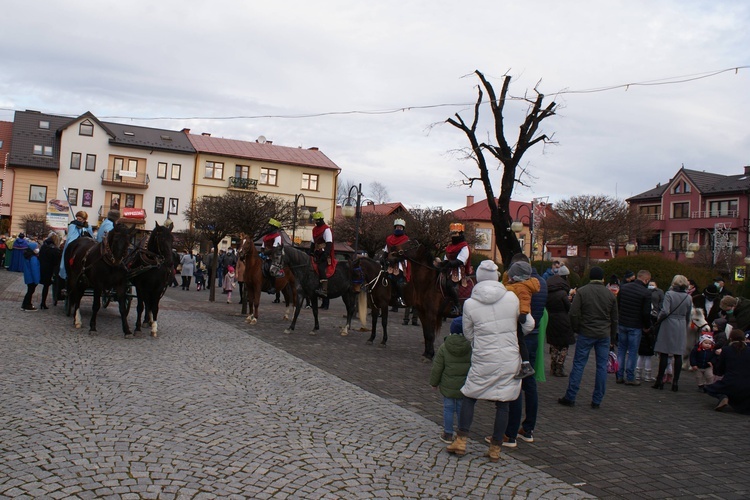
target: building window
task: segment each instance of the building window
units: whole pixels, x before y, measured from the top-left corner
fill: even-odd
[[[205,178],[223,179],[223,174],[224,164],[220,162],[207,161],[205,169]]]
[[[646,206],[639,206],[639,213],[646,216],[649,220],[660,220],[661,216],[661,205],[650,205]]]
[[[81,153],[78,153],[74,152],[72,153],[71,154],[71,161],[70,168],[73,169],[80,170],[81,166]]]
[[[34,145],[33,148],[33,154],[36,155],[42,155],[43,153],[43,146],[41,145]]]
[[[171,175],[171,179],[174,180],[179,180],[181,175],[181,165],[179,164],[172,164]]]
[[[154,212],[157,213],[162,214],[164,213],[164,209],[165,199],[164,197],[155,197],[155,203]]]
[[[85,170],[90,171],[95,171],[96,167],[96,155],[88,154],[87,153],[86,158]]]
[[[169,201],[169,209],[168,214],[177,214],[178,212],[178,199],[176,198],[170,198]]]
[[[264,167],[262,166],[260,176],[260,184],[269,185],[277,185],[277,176],[278,170]]]
[[[52,146],[44,146],[44,156],[53,156],[53,150]]]
[[[126,194],[126,196],[125,207],[130,208],[134,208],[135,206],[135,194]]]
[[[691,191],[691,185],[687,182],[685,182],[684,185],[684,192],[686,193],[690,193]]]
[[[160,162],[158,163],[157,172],[157,178],[161,178],[166,179],[167,177],[167,163],[165,162]]]
[[[70,205],[73,206],[77,206],[78,204],[78,189],[76,188],[71,188],[69,189],[68,190],[68,200]]]
[[[675,251],[686,251],[688,243],[688,233],[671,233],[671,246],[670,250]]]
[[[319,176],[316,174],[303,174],[302,179],[301,189],[317,191],[318,189],[318,182]]]
[[[249,177],[250,166],[237,165],[235,167],[235,173],[234,178],[248,179]]]
[[[737,199],[733,200],[711,201],[709,204],[709,217],[736,217],[738,208],[738,202]]]
[[[136,159],[129,159],[128,161],[128,165],[127,170],[130,172],[137,172],[137,168],[138,162]]]
[[[689,208],[689,202],[682,202],[680,203],[674,203],[673,208],[672,219],[686,219],[690,217]]]
[[[33,202],[46,203],[47,186],[32,185],[30,186],[29,201]]]
[[[88,120],[83,121],[79,126],[79,135],[86,136],[93,136],[94,127],[92,123]]]
[[[120,208],[121,202],[120,204],[121,197],[120,193],[112,193],[111,195],[110,208],[113,209],[119,210]]]
[[[92,207],[93,205],[93,190],[88,190],[84,189],[83,191],[82,200],[82,206],[85,207]]]
[[[50,121],[40,120],[39,124],[39,128],[49,130],[50,126]]]

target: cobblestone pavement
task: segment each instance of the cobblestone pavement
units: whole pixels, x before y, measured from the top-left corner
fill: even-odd
[[[47,311],[22,312],[19,305],[25,288],[20,274],[0,271],[0,451],[0,498],[591,498],[589,494],[507,453],[497,465],[487,462],[484,445],[472,440],[468,454],[460,460],[444,452],[433,413],[435,397],[421,378],[428,366],[415,362],[414,341],[398,356],[398,348],[364,347],[360,332],[344,338],[330,332],[337,315],[335,307],[324,314],[322,335],[281,334],[280,306],[264,304],[268,319],[253,327],[245,325],[237,304],[226,304],[221,294],[210,304],[201,293],[169,289],[159,321],[159,338],[123,339],[115,307],[100,311],[98,336],[90,336],[86,328],[77,331],[59,305]],[[306,357],[274,346],[277,342],[310,351]],[[84,299],[84,325],[90,317],[90,299]],[[359,383],[361,378],[380,388],[376,391]],[[395,332],[394,346],[407,334]],[[315,352],[321,357],[314,363],[309,360]],[[310,324],[309,311],[300,322]],[[335,371],[353,372],[348,378]]]

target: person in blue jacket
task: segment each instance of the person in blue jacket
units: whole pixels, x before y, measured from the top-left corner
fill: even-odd
[[[28,240],[25,239],[24,233],[20,233],[13,243],[13,250],[11,254],[11,258],[9,270],[15,272],[23,272],[24,268],[24,253],[28,246]]]
[[[80,211],[75,214],[76,219],[68,226],[67,236],[63,250],[60,264],[59,277],[64,281],[67,277],[65,267],[66,251],[70,243],[79,237],[84,235],[93,238],[93,233],[87,221],[88,215],[86,211]]]
[[[114,230],[114,225],[120,217],[120,210],[113,209],[108,212],[107,217],[102,223],[98,229],[96,237],[96,241],[101,243],[102,241],[113,228]]]
[[[28,243],[28,247],[24,252],[24,266],[23,270],[24,276],[24,281],[27,286],[27,292],[23,300],[21,309],[25,311],[37,311],[37,308],[32,305],[32,298],[35,290],[40,281],[40,265],[38,257],[39,248],[37,243],[32,241]]]

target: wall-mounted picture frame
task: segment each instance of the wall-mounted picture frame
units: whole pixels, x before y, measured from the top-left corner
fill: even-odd
[[[82,199],[82,206],[85,207],[92,207],[93,205],[93,190],[83,190]]]
[[[69,205],[72,206],[77,206],[78,204],[78,189],[76,188],[69,188],[68,191],[68,197]]]
[[[31,202],[35,202],[46,203],[47,190],[47,186],[34,185],[30,185],[29,200]]]
[[[154,213],[164,214],[165,197],[155,197],[155,202]]]

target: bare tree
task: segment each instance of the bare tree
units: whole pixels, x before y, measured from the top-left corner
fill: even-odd
[[[389,196],[387,188],[381,183],[376,181],[368,183],[368,197],[378,204],[387,203],[389,200]]]
[[[200,244],[202,238],[199,232],[192,228],[174,232],[175,242],[172,248],[178,249],[182,249],[189,252],[191,250]]]
[[[243,233],[249,236],[253,239],[257,239],[266,228],[270,218],[274,218],[280,222],[283,227],[291,227],[293,220],[294,203],[275,196],[254,193],[236,192],[229,192],[222,197],[225,204],[224,210],[232,226],[232,232],[236,234]]]
[[[549,238],[568,243],[584,246],[586,255],[586,268],[590,263],[590,250],[592,246],[599,245],[619,244],[628,237],[627,231],[631,223],[629,219],[631,212],[625,202],[603,195],[582,195],[560,201],[554,205],[554,209],[548,210],[543,223],[543,229]]]
[[[32,214],[26,214],[21,216],[22,226],[27,236],[31,239],[43,240],[51,230],[51,227],[47,224],[46,213],[34,213]]]
[[[513,219],[509,208],[512,193],[516,183],[522,183],[521,176],[526,170],[518,171],[520,162],[527,150],[540,142],[545,143],[551,142],[551,138],[539,131],[539,126],[543,120],[555,114],[557,107],[555,102],[544,105],[544,96],[535,88],[535,98],[525,96],[521,100],[530,104],[525,120],[521,125],[515,144],[511,147],[505,136],[504,112],[505,104],[509,100],[508,93],[511,76],[504,75],[500,97],[496,95],[494,88],[479,70],[474,71],[482,84],[478,88],[478,95],[474,107],[474,115],[470,124],[466,123],[458,113],[446,122],[463,131],[471,144],[467,155],[475,161],[479,169],[479,177],[465,176],[464,184],[471,186],[476,181],[481,181],[484,187],[492,222],[495,229],[496,244],[500,252],[504,266],[507,267],[513,255],[522,251],[515,233],[509,229]],[[476,135],[484,94],[482,88],[487,92],[494,122],[494,136],[496,144],[481,142]],[[487,152],[502,165],[501,188],[499,198],[495,196],[490,177],[488,161],[484,153]]]
[[[393,217],[389,215],[384,215],[372,213],[363,213],[360,218],[359,229],[358,249],[366,251],[369,257],[375,257],[379,251],[383,249],[385,245],[385,238],[393,231]],[[340,217],[336,219],[334,226],[334,237],[335,241],[345,241],[353,246],[355,239],[355,230],[356,222],[355,218]]]
[[[336,200],[337,204],[343,206],[346,202],[350,192],[352,188],[358,185],[352,181],[347,180],[343,182],[339,182],[337,189],[337,195]],[[350,202],[354,204],[356,200]]]

